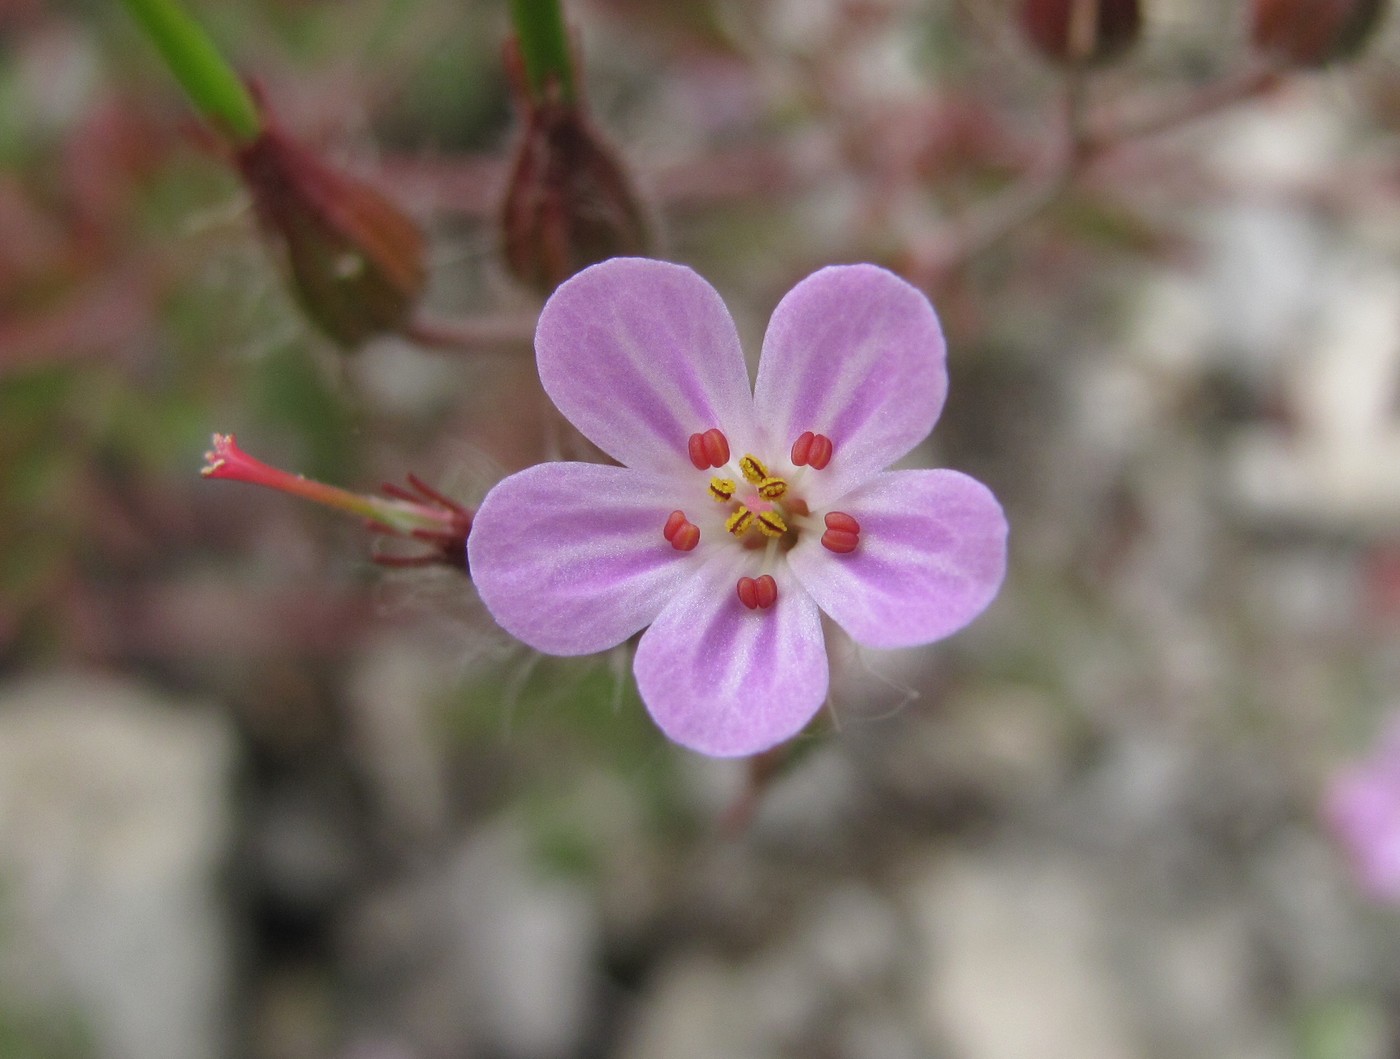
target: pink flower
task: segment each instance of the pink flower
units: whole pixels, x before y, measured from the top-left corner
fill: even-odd
[[[872,265],[827,267],[803,280],[780,302],[770,322],[753,391],[734,324],[716,291],[685,266],[623,257],[589,267],[560,286],[544,307],[535,337],[543,387],[562,413],[591,441],[623,466],[560,462],[536,466],[504,479],[484,498],[468,541],[470,567],[484,603],[505,630],[547,654],[582,655],[614,647],[644,628],[633,663],[640,694],[654,720],[671,740],[708,755],[739,756],[763,751],[799,733],[826,699],[829,673],[820,615],[823,611],[861,645],[890,648],[930,643],[964,627],[990,603],[1004,578],[1007,528],[1000,505],[981,483],[949,470],[884,470],[930,433],[946,394],[945,346],[936,315],[918,289]]]
[[[1368,758],[1354,764],[1333,778],[1328,790],[1324,811],[1327,823],[1345,850],[1362,888],[1372,897],[1393,901],[1400,900],[1400,719],[1393,721]]]

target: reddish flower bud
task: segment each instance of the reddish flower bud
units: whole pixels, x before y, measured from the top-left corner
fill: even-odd
[[[311,150],[293,139],[266,113],[262,133],[235,153],[237,168],[250,192],[262,228],[279,247],[293,286],[306,313],[330,338],[349,350],[377,333],[391,332],[403,326],[421,296],[426,280],[424,238],[418,227],[385,196],[362,181],[327,165]]]
[[[645,254],[651,242],[647,214],[625,170],[588,119],[582,104],[548,88],[536,93],[529,89],[516,42],[507,43],[506,64],[521,108],[523,131],[511,165],[502,217],[504,256],[515,277],[547,294],[583,267],[612,257]]]
[[[1127,50],[1138,38],[1142,26],[1138,0],[1023,0],[1020,11],[1022,29],[1032,44],[1047,57],[1056,62],[1068,64],[1089,64],[1111,60]]]
[[[1372,36],[1385,9],[1384,0],[1253,0],[1251,11],[1251,41],[1257,49],[1271,54],[1291,65],[1314,68],[1353,57]]]

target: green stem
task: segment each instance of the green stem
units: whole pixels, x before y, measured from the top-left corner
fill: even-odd
[[[569,40],[559,0],[510,0],[510,13],[523,58],[530,90],[538,96],[554,84],[564,101],[573,101],[575,87]]]
[[[219,53],[208,36],[175,0],[125,0],[126,6],[151,39],[195,105],[207,119],[244,144],[254,139],[261,133],[262,123],[255,103],[240,79]]]

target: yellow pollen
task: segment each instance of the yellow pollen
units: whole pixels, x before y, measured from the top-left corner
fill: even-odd
[[[757,490],[760,496],[768,500],[776,500],[782,497],[787,491],[787,484],[783,478],[770,476],[763,479],[758,485]]]
[[[746,507],[741,506],[730,515],[726,522],[726,529],[735,536],[742,536],[752,524],[754,519],[753,512]]]
[[[759,530],[768,537],[780,537],[786,532],[788,527],[780,515],[775,511],[760,512],[756,517]]]
[[[710,495],[717,501],[724,502],[731,499],[737,487],[735,482],[730,479],[716,477],[711,478],[709,485]]]
[[[740,469],[745,479],[751,484],[758,485],[769,477],[766,467],[753,454],[746,454],[740,461]]]

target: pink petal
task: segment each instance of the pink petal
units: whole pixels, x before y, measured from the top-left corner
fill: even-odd
[[[947,387],[944,339],[936,316],[925,295],[899,277],[872,264],[826,267],[797,284],[777,306],[766,332],[755,390],[756,409],[772,446],[785,456],[793,443],[805,430],[825,434],[835,445],[830,466],[813,476],[808,499],[818,504],[837,496],[892,464],[928,435],[943,405]]]
[[[1374,898],[1394,901],[1400,898],[1400,784],[1395,776],[1379,772],[1370,767],[1375,763],[1366,763],[1332,782],[1324,809],[1329,825],[1342,844],[1362,887]]]
[[[1324,818],[1346,853],[1360,884],[1371,897],[1382,900],[1400,901],[1400,719],[1392,719],[1366,758],[1352,765],[1333,778],[1329,784],[1323,808]]]
[[[857,550],[840,556],[821,546],[819,532],[807,532],[788,556],[790,566],[818,604],[860,644],[880,648],[910,646],[939,640],[971,622],[995,597],[1005,575],[1007,526],[1000,504],[983,484],[950,469],[884,472],[833,506],[855,518],[860,526]]]
[[[476,513],[467,543],[471,574],[487,610],[504,629],[536,649],[558,655],[587,654],[615,646],[651,622],[680,584],[702,566],[707,551],[704,540],[692,553],[677,552],[662,536],[666,517],[676,505],[671,479],[625,468],[579,463],[540,464],[504,479],[489,492]]]
[[[749,380],[735,325],[717,292],[697,274],[683,266],[640,258],[617,258],[589,267],[563,283],[547,301],[535,332],[538,369],[543,386],[560,411],[601,450],[628,467],[695,473],[686,455],[689,435],[717,427],[726,433],[736,456],[752,445],[754,422]]]
[[[698,576],[688,581],[639,641],[634,668],[640,694],[656,723],[671,740],[698,752],[718,757],[744,756],[763,751],[798,734],[826,699],[828,666],[818,610],[783,565],[771,571],[778,583],[778,601],[769,610],[746,610],[736,596],[740,564],[721,554]]]

